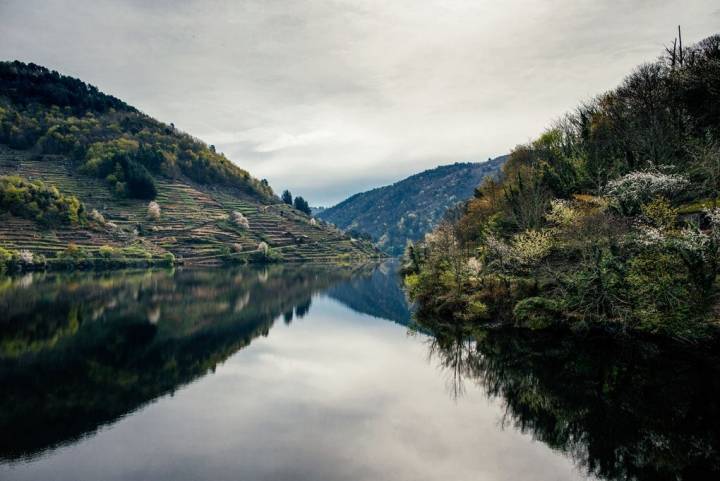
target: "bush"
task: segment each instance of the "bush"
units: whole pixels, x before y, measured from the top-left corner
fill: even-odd
[[[565,306],[562,301],[540,297],[530,297],[521,300],[516,304],[513,310],[513,315],[518,326],[527,328],[534,330],[545,329],[558,324],[562,318]]]
[[[63,195],[54,186],[48,186],[40,181],[31,182],[20,177],[14,176],[1,176],[0,181],[0,208],[8,211],[17,216],[37,221],[45,225],[74,224],[83,223],[86,219],[85,207],[76,197]]]

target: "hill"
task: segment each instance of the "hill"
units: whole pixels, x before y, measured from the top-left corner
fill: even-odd
[[[340,203],[317,213],[318,217],[348,231],[355,231],[369,234],[376,242],[378,247],[391,254],[398,255],[402,253],[408,240],[415,241],[420,239],[438,223],[448,208],[471,197],[474,190],[487,175],[496,175],[507,156],[502,156],[482,163],[458,163],[442,166],[416,174],[391,185],[356,194]]]
[[[687,342],[718,336],[720,324],[720,206],[720,35],[714,35],[693,46],[671,50],[654,62],[639,66],[616,88],[579,107],[551,125],[538,139],[514,149],[497,181],[485,181],[457,218],[441,224],[423,244],[408,252],[406,284],[421,313],[452,316],[458,319],[506,324],[534,329],[602,329],[613,332],[664,336]]]
[[[257,180],[209,145],[169,125],[160,122],[95,87],[36,65],[17,62],[0,62],[0,248],[0,261],[27,249],[26,259],[56,258],[116,259],[130,257],[169,259],[169,254],[193,263],[258,260],[321,261],[374,256],[373,248],[313,219],[280,201],[265,180]]]

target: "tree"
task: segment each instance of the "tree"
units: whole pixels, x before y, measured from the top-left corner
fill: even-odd
[[[303,197],[299,196],[297,196],[294,200],[294,207],[298,210],[308,215],[312,214],[311,213],[311,210],[307,201],[305,201]]]
[[[293,198],[289,190],[284,190],[282,194],[282,198],[283,202],[289,205],[293,205]]]

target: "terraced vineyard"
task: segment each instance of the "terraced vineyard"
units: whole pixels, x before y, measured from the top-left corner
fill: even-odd
[[[31,180],[41,180],[56,187],[63,193],[77,196],[89,210],[97,209],[109,223],[105,226],[92,228],[70,227],[47,229],[31,221],[15,217],[8,213],[0,213],[0,245],[9,249],[28,249],[34,252],[52,256],[72,243],[91,251],[106,245],[118,247],[136,245],[158,254],[170,252],[188,264],[216,264],[226,260],[251,258],[261,241],[266,243],[282,261],[320,262],[359,259],[376,256],[376,252],[369,244],[352,239],[341,232],[323,225],[314,225],[308,218],[284,203],[259,204],[258,200],[227,188],[201,186],[183,177],[173,179],[157,178],[157,201],[161,208],[160,220],[148,220],[146,201],[120,198],[114,195],[104,181],[77,173],[72,161],[64,156],[38,155],[26,150],[16,150],[0,145],[0,175],[18,175]],[[249,220],[249,229],[241,228],[230,221],[233,210],[240,212]]]

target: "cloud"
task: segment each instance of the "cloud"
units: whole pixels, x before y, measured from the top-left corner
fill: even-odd
[[[151,2],[98,0],[59,1],[9,0],[0,3],[0,58],[32,61],[84,79],[125,100],[149,114],[208,141],[258,177],[267,177],[276,190],[288,188],[319,204],[330,204],[374,183],[388,183],[435,165],[498,155],[539,134],[546,125],[579,102],[615,86],[636,64],[655,58],[682,23],[686,44],[716,32],[716,4],[711,0],[642,0],[638,1],[510,0],[503,2],[417,0],[276,0]]]

